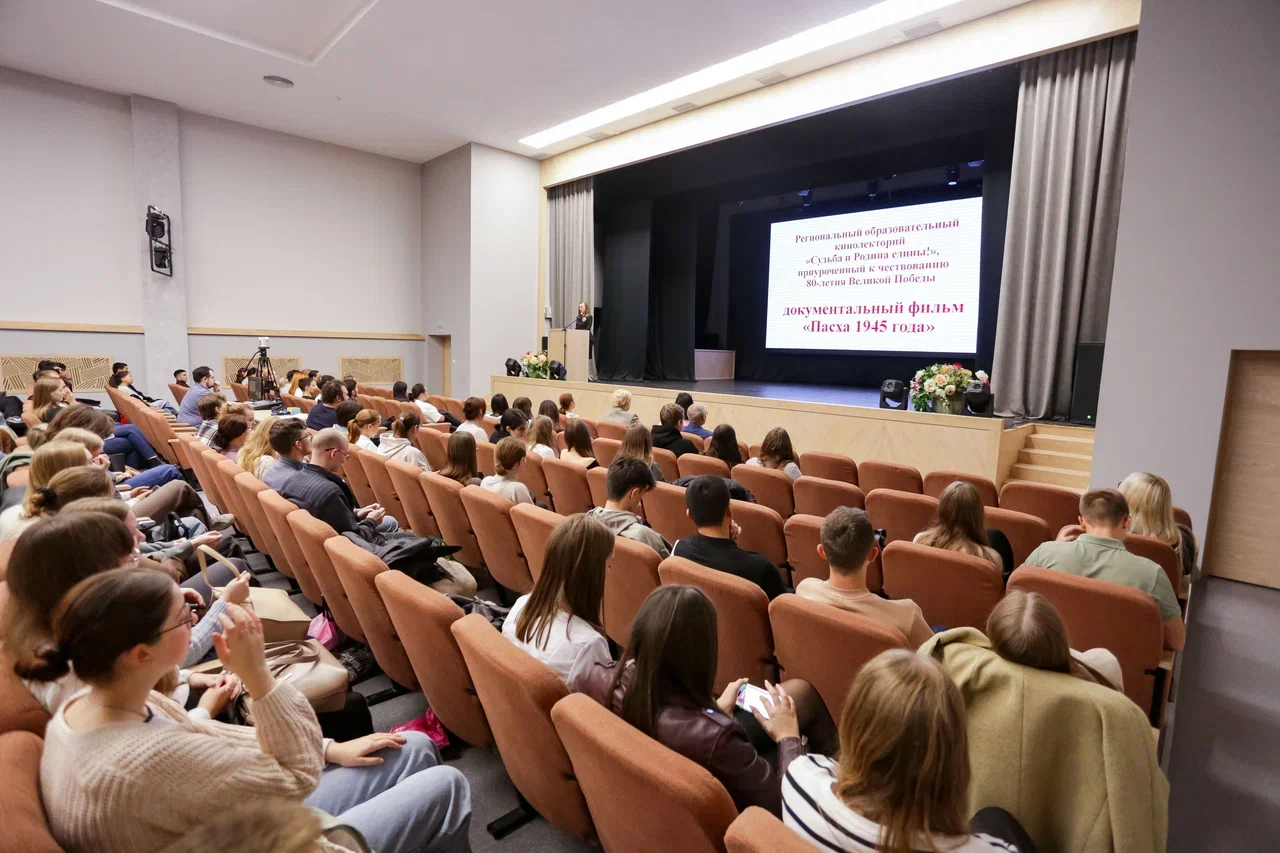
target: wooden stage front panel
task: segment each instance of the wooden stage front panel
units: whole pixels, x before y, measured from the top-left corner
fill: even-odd
[[[769,429],[780,425],[788,430],[797,454],[813,449],[846,454],[858,462],[873,460],[914,466],[924,474],[936,470],[952,470],[988,477],[1000,485],[1009,472],[1007,464],[1001,471],[1001,442],[1005,432],[1003,420],[828,404],[820,404],[726,394],[697,393],[694,398],[708,407],[708,429],[722,422],[733,425],[741,442],[759,444]],[[542,399],[556,400],[566,391],[573,394],[578,415],[597,420],[609,410],[614,386],[604,383],[579,383],[501,376],[491,376],[491,393],[503,393],[509,402],[522,395],[531,398],[535,413]],[[657,424],[660,406],[674,400],[679,390],[645,386],[626,386],[633,396],[632,409],[646,426]]]

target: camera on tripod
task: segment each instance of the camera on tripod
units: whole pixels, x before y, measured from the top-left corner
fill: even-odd
[[[246,382],[248,394],[251,401],[274,400],[279,398],[279,387],[275,373],[268,355],[269,343],[269,336],[258,336],[258,351],[245,366],[249,373]]]

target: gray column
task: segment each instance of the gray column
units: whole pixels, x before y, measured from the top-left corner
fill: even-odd
[[[130,100],[132,116],[137,234],[140,257],[139,268],[142,324],[145,331],[145,369],[140,372],[137,365],[132,366],[138,384],[155,397],[165,396],[166,384],[172,381],[172,370],[189,367],[187,331],[188,323],[185,277],[186,262],[183,229],[178,112],[177,105],[134,95]],[[151,272],[150,244],[143,227],[149,204],[161,210],[171,218],[172,277]]]

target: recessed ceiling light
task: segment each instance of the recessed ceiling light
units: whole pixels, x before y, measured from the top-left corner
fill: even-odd
[[[291,88],[295,85],[291,79],[276,75],[267,75],[262,78],[267,84],[281,88]]]
[[[576,135],[582,134],[613,122],[663,105],[685,101],[693,95],[737,79],[754,75],[788,61],[876,31],[954,4],[960,0],[884,0],[870,7],[722,62],[601,108],[520,140],[522,144],[537,148],[542,148]]]

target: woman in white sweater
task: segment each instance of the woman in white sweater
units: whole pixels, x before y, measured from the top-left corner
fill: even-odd
[[[418,415],[411,412],[402,412],[393,422],[391,434],[382,436],[378,451],[389,459],[414,465],[425,471],[431,470],[426,458],[417,445],[417,437],[421,421]]]
[[[495,448],[495,476],[485,477],[480,484],[482,488],[500,495],[515,504],[536,502],[526,485],[518,480],[520,467],[524,464],[526,453],[523,440],[513,437],[508,437],[501,440]]]
[[[37,680],[56,680],[72,669],[89,686],[69,699],[49,722],[41,765],[41,789],[52,833],[64,850],[110,853],[150,853],[167,847],[203,819],[246,800],[274,796],[304,802],[359,830],[378,853],[466,850],[471,798],[465,778],[455,769],[439,765],[439,754],[426,736],[377,734],[346,743],[325,742],[307,700],[289,682],[276,682],[265,661],[261,621],[251,612],[232,605],[222,617],[223,631],[214,642],[223,667],[240,678],[253,703],[254,728],[193,720],[178,705],[151,687],[185,657],[192,617],[179,589],[160,573],[137,569],[118,569],[91,577],[74,587],[59,607],[54,641],[20,675]]]

